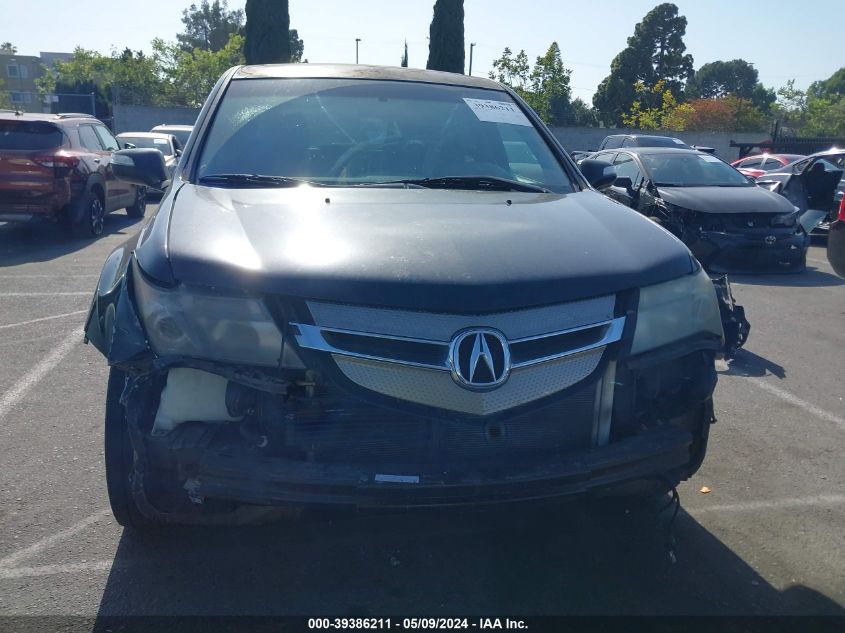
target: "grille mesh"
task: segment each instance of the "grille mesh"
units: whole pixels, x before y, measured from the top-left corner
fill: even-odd
[[[536,400],[567,388],[589,376],[599,364],[604,348],[598,348],[584,353],[549,362],[514,370],[506,382],[498,388],[487,392],[471,391],[458,386],[447,372],[339,356],[333,357],[338,367],[350,380],[367,389],[389,396],[424,405],[475,415],[489,415]]]

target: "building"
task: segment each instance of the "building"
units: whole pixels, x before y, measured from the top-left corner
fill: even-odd
[[[0,56],[0,77],[3,83],[1,90],[8,96],[8,101],[13,107],[32,112],[41,112],[43,108],[35,82],[35,79],[43,75],[44,71],[40,57],[5,53]]]
[[[41,52],[39,56],[21,55],[0,50],[0,97],[7,96],[9,105],[27,112],[49,112],[52,104],[43,100],[34,81],[45,73],[45,67],[52,67],[56,61],[69,61],[72,57],[73,53],[49,52]],[[86,94],[84,104],[88,103]]]

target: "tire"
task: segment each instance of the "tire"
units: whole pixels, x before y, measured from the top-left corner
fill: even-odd
[[[154,524],[143,516],[139,510],[131,491],[131,478],[133,471],[134,453],[129,436],[127,423],[123,405],[119,402],[125,383],[125,372],[112,368],[109,373],[105,414],[104,445],[104,454],[106,481],[109,500],[112,512],[117,522],[123,526],[140,532],[149,530]]]
[[[135,200],[131,206],[127,206],[126,211],[129,218],[141,218],[145,216],[147,192],[146,187],[138,186],[140,187],[136,187],[136,193]]]
[[[78,205],[70,208],[68,218],[70,225],[71,232],[78,237],[97,237],[103,234],[105,217],[105,207],[103,202],[99,196],[93,191],[89,191],[83,196]]]

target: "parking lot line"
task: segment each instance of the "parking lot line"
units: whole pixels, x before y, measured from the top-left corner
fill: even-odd
[[[12,568],[10,569],[0,568],[0,580],[48,576],[60,574],[72,574],[95,571],[110,571],[113,565],[113,561],[88,561],[88,562],[64,564],[59,564],[29,567]]]
[[[67,355],[74,346],[82,342],[82,331],[74,330],[66,336],[64,340],[46,357],[25,374],[5,393],[0,398],[0,418],[4,417],[17,403]]]
[[[0,570],[8,570],[27,558],[33,556],[74,536],[74,535],[87,529],[95,523],[110,515],[110,510],[104,509],[96,513],[63,530],[42,539],[31,545],[17,551],[0,560]]]
[[[743,503],[706,506],[698,508],[687,508],[688,512],[694,516],[705,513],[748,511],[771,509],[782,509],[796,507],[845,505],[845,495],[831,494],[829,495],[816,495],[792,498],[752,501]]]
[[[0,330],[10,328],[27,325],[40,322],[72,316],[87,313],[89,310],[78,310],[78,311],[45,317],[38,318],[22,322],[3,325],[0,325]]]
[[[792,405],[800,408],[823,420],[831,422],[840,428],[839,429],[845,431],[845,418],[840,417],[800,398],[789,392],[769,383],[761,378],[751,377],[746,378],[761,389],[771,394]]]
[[[8,292],[0,293],[0,297],[29,297],[52,296],[91,296],[91,291],[79,291],[77,292]]]

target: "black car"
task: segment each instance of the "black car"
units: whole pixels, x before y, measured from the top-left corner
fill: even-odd
[[[667,148],[643,148],[600,152],[593,159],[610,162],[616,167],[617,179],[606,191],[607,195],[649,217],[682,240],[709,272],[803,271],[805,267],[809,238],[799,222],[799,209],[786,199],[758,186],[721,160],[709,154],[696,151]]]
[[[514,92],[490,80],[449,73],[382,67],[296,64],[233,68],[214,87],[160,207],[140,233],[107,258],[86,323],[86,339],[105,355],[110,366],[105,423],[106,478],[113,512],[121,524],[238,520],[237,507],[285,505],[400,508],[546,499],[606,490],[666,490],[696,472],[704,458],[713,412],[716,356],[724,333],[713,285],[684,244],[645,218],[608,200],[589,185],[606,186],[615,178],[609,164],[586,160],[580,172],[532,110]],[[120,178],[159,187],[166,177],[160,153],[142,148],[117,151],[113,167]]]
[[[823,232],[827,230],[838,214],[845,182],[842,177],[845,172],[845,150],[831,149],[801,158],[778,169],[758,177],[757,181],[759,185],[784,196],[802,211],[801,223],[808,232],[815,230]]]

